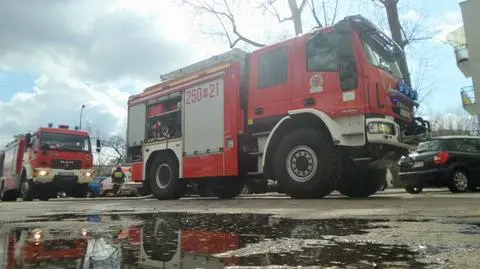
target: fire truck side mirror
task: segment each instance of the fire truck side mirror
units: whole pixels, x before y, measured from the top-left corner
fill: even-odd
[[[340,81],[341,86],[342,90],[355,90],[358,86],[358,73],[356,59],[355,55],[353,33],[351,28],[349,24],[343,23],[339,23],[335,28],[338,34],[338,39],[337,54],[338,66]]]
[[[28,133],[28,135],[27,133],[25,137],[26,141],[27,147],[31,147],[32,145],[32,138],[30,133]]]
[[[99,153],[100,153],[101,149],[101,144],[100,139],[97,139],[96,142],[96,152]]]

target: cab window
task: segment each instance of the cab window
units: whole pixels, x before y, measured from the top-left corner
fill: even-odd
[[[259,57],[259,78],[258,85],[259,89],[270,87],[287,83],[288,79],[288,51],[286,47],[282,47],[268,52]]]
[[[330,32],[326,33],[318,33],[311,38],[307,44],[307,71],[311,72],[332,71],[337,71],[338,67],[337,52],[339,36],[334,32]]]

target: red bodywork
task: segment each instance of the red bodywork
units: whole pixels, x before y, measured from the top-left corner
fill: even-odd
[[[13,232],[7,235],[8,244],[7,242],[7,249],[5,265],[7,269],[15,269],[20,264],[25,264],[32,265],[43,262],[68,260],[72,261],[85,258],[88,242],[87,238],[69,239],[47,240],[37,242],[27,239],[21,242],[15,240],[16,235]],[[61,244],[68,244],[68,246],[57,248]],[[20,250],[16,255],[16,249]]]
[[[81,169],[92,169],[93,165],[93,157],[91,152],[80,152],[74,151],[70,152],[66,151],[60,151],[50,150],[43,154],[41,147],[41,143],[39,143],[36,149],[33,149],[33,152],[27,152],[27,154],[30,153],[29,157],[32,168],[52,168],[52,159],[73,160],[82,160],[82,164]],[[45,132],[52,133],[73,135],[83,137],[89,137],[88,132],[84,131],[76,130],[72,130],[57,128],[40,128],[37,132],[39,135],[39,141],[42,141],[42,133]],[[34,152],[36,150],[37,153]]]
[[[352,90],[342,90],[340,75],[340,71],[309,72],[307,68],[307,45],[315,33],[309,33],[272,45],[261,48],[251,53],[245,63],[245,68],[237,61],[215,65],[187,75],[154,85],[144,90],[142,94],[131,96],[128,103],[130,108],[141,103],[154,102],[175,93],[184,93],[188,89],[213,80],[218,77],[224,78],[224,129],[225,145],[230,139],[232,147],[225,146],[223,152],[191,156],[179,156],[182,166],[181,177],[185,179],[196,179],[200,178],[238,176],[241,170],[240,155],[242,144],[241,135],[254,132],[249,129],[264,122],[275,124],[290,111],[307,108],[323,112],[334,120],[351,116],[381,115],[382,117],[389,116],[405,125],[412,121],[415,103],[412,99],[401,97],[394,102],[392,96],[398,94],[397,88],[401,79],[370,63],[366,53],[365,43],[356,30],[352,30],[351,38],[357,73],[358,86]],[[287,81],[263,89],[259,87],[259,75],[261,71],[261,56],[276,50],[287,50],[288,60]],[[146,117],[163,113],[171,109],[159,104],[146,113]],[[142,160],[143,166],[133,170],[132,178],[144,178],[144,171],[146,160]],[[312,91],[313,83],[319,81],[322,87],[321,91]],[[334,26],[318,30],[322,33],[334,33]],[[399,106],[405,111],[404,116],[394,111]],[[170,142],[178,146],[183,142]]]
[[[53,169],[53,160],[58,159],[68,161],[81,161],[80,169],[86,170],[93,169],[93,157],[90,143],[88,151],[79,151],[57,150],[51,148],[47,150],[42,150],[42,134],[46,132],[54,134],[62,134],[76,136],[89,141],[89,136],[88,132],[79,130],[73,130],[61,128],[39,128],[31,137],[37,143],[32,143],[32,147],[27,147],[27,135],[19,135],[16,140],[6,145],[4,152],[3,165],[2,177],[0,177],[0,184],[2,179],[5,181],[5,190],[11,190],[19,187],[21,175],[24,169],[31,169],[30,174],[35,169],[39,168],[46,169]],[[68,170],[71,171],[78,168]]]

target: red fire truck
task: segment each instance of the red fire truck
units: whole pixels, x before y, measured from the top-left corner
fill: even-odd
[[[88,243],[88,238],[87,231],[83,229],[76,231],[66,231],[56,230],[48,226],[56,225],[48,222],[42,227],[34,227],[34,225],[26,224],[21,226],[11,227],[5,226],[0,232],[0,239],[2,239],[3,249],[3,261],[0,265],[7,269],[24,268],[60,268],[83,268],[82,264],[84,264]]]
[[[54,197],[59,192],[65,192],[76,197],[85,197],[88,191],[88,184],[93,180],[93,162],[90,138],[88,132],[76,129],[72,130],[66,125],[60,125],[56,129],[50,123],[48,127],[40,128],[33,134],[29,133],[16,136],[12,142],[8,143],[0,154],[0,200],[5,201],[15,200],[19,197],[26,201],[38,198],[44,200]],[[97,139],[97,152],[100,152],[100,141]]]
[[[430,135],[430,123],[415,115],[418,93],[404,82],[397,61],[405,56],[399,46],[364,17],[357,15],[347,17],[333,26],[315,30],[300,36],[247,53],[236,49],[161,76],[163,82],[147,88],[141,93],[130,97],[128,103],[127,156],[135,178],[141,178],[146,189],[159,199],[176,199],[182,195],[187,181],[192,181],[209,188],[220,198],[233,198],[238,194],[249,177],[278,180],[280,191],[296,198],[321,198],[336,190],[349,197],[367,197],[375,193],[385,181],[387,165],[397,161],[420,141],[428,139]]]

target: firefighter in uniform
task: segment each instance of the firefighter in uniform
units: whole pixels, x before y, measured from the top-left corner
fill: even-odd
[[[120,164],[113,172],[111,177],[112,179],[113,187],[113,191],[116,196],[124,182],[124,180],[126,176],[124,172],[122,170]]]

